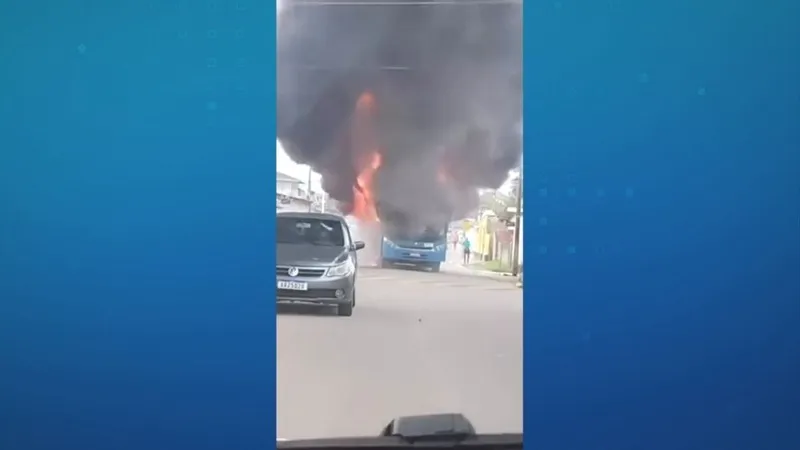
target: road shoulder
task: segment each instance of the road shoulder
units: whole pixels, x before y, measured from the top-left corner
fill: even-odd
[[[460,264],[447,262],[447,263],[442,264],[441,269],[443,273],[465,276],[480,277],[490,279],[500,282],[516,283],[520,280],[518,278],[509,273],[501,273],[485,270],[481,270],[464,266]]]

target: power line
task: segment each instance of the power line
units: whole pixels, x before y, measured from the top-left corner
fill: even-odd
[[[375,71],[400,72],[406,72],[419,71],[423,72],[441,70],[437,67],[415,67],[399,65],[379,65],[373,66],[351,67],[327,66],[322,66],[302,64],[282,63],[278,64],[300,70],[317,71],[341,70],[370,72]],[[514,70],[507,73],[510,76],[519,76],[522,74],[522,70]]]
[[[415,70],[414,68],[406,66],[399,66],[385,65],[370,67],[359,67],[355,68],[351,67],[325,66],[306,65],[294,64],[289,63],[284,65],[299,69],[313,71],[342,70],[350,70],[373,71],[379,70],[380,71],[408,71]]]
[[[376,0],[372,1],[344,0],[339,1],[333,0],[294,0],[285,5],[289,7],[298,6],[405,6],[409,5],[424,6],[432,5],[435,6],[462,6],[479,5],[483,6],[496,5],[521,5],[523,0],[433,0],[429,1],[419,0],[411,0],[407,1],[397,0]]]

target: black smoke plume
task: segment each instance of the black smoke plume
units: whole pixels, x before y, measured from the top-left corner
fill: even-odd
[[[478,188],[498,188],[506,178],[509,170],[518,165],[521,154],[521,124],[522,2],[466,0],[451,2],[391,1],[323,1],[283,0],[278,26],[278,137],[289,156],[299,163],[308,164],[323,176],[323,188],[346,209],[353,202],[356,177],[364,165],[364,152],[375,150],[360,144],[353,132],[356,102],[364,92],[372,92],[376,105],[372,128],[382,156],[382,164],[375,176],[374,191],[382,224],[403,228],[443,224],[443,220],[459,218],[476,206]],[[443,166],[450,181],[443,184],[436,174]]]

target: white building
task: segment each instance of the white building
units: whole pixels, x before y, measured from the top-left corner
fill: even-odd
[[[302,186],[303,188],[304,183],[298,179],[290,176],[281,172],[276,172],[276,193],[282,195],[292,197],[304,195]]]
[[[276,172],[276,206],[277,210],[292,211],[309,211],[323,212],[328,199],[327,193],[322,192],[317,192],[313,191],[309,192],[307,184],[301,180],[280,172]]]

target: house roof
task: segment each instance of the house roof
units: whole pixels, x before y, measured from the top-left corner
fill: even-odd
[[[282,181],[296,183],[303,183],[303,181],[301,180],[286,174],[278,171],[277,173],[276,171],[276,181]]]
[[[293,195],[277,194],[276,197],[279,200],[285,199],[289,199],[294,202],[304,203],[307,204],[312,202],[308,199],[298,195]]]

